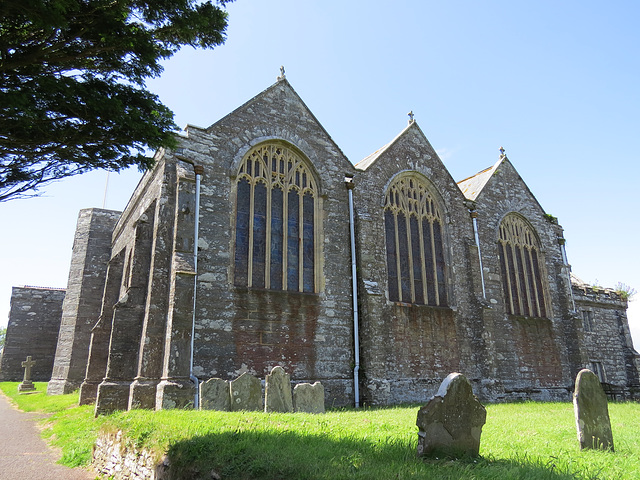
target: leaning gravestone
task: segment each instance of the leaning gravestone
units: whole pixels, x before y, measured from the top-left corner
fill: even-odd
[[[597,377],[591,370],[583,369],[577,375],[573,399],[578,439],[581,449],[597,449],[614,451],[614,447],[609,415],[607,398]]]
[[[245,372],[238,378],[230,382],[230,395],[231,401],[230,410],[235,411],[245,410],[249,411],[262,410],[263,406],[262,399],[262,387],[259,379]]]
[[[200,409],[208,410],[229,411],[231,402],[230,397],[230,386],[229,381],[218,378],[212,378],[200,384]]]
[[[25,361],[21,363],[22,367],[25,368],[24,376],[23,381],[19,384],[18,389],[19,392],[27,392],[37,390],[31,380],[31,369],[35,364],[36,362],[32,360],[32,356],[27,356]]]
[[[277,366],[272,369],[270,374],[266,375],[265,384],[265,412],[293,412],[293,408],[291,388],[290,377],[281,366]]]
[[[442,383],[436,395],[431,398],[426,405],[419,410],[416,423],[419,428],[419,434],[417,452],[418,456],[428,456],[439,455],[451,457],[478,456],[482,428],[486,421],[486,411],[484,407],[473,394],[471,385],[464,375],[457,373],[451,373]]]
[[[297,384],[294,388],[293,393],[293,401],[295,412],[301,412],[318,414],[325,413],[324,394],[324,388],[320,382],[315,382],[313,385],[308,383]]]

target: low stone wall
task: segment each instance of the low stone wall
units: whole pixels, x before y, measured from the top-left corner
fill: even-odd
[[[123,444],[122,439],[122,431],[115,433],[103,433],[98,436],[94,447],[92,464],[96,472],[104,478],[115,480],[163,480],[167,479],[168,462],[159,461],[153,453]]]

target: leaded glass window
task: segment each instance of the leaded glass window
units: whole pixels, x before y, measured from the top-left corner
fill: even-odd
[[[502,281],[507,313],[528,317],[547,317],[547,313],[541,263],[540,244],[532,227],[520,215],[510,214],[502,221],[499,231],[499,252]]]
[[[426,183],[417,176],[403,176],[393,182],[388,189],[385,199],[384,212],[389,300],[407,303],[440,306],[447,306],[446,268],[443,244],[442,214],[433,195],[429,192]]]
[[[238,286],[305,292],[316,292],[316,253],[317,241],[316,214],[318,198],[317,183],[308,163],[300,154],[281,144],[262,144],[251,149],[245,156],[239,169],[237,179],[235,260],[234,284]]]

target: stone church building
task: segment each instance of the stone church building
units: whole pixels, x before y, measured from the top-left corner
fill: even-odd
[[[246,371],[262,378],[277,364],[285,368],[294,383],[320,380],[325,388],[327,406],[370,403],[380,405],[426,401],[450,372],[461,372],[474,383],[474,392],[486,402],[522,399],[568,400],[578,370],[591,367],[613,394],[626,397],[638,396],[640,359],[633,348],[626,315],[627,301],[612,290],[593,288],[571,279],[562,226],[544,211],[503,151],[494,166],[456,183],[413,118],[393,140],[355,165],[350,162],[283,76],[275,84],[206,129],[188,125],[176,151],[157,151],[155,168],[145,173],[123,213],[94,209],[81,211],[49,393],[62,393],[81,387],[81,403],[96,402],[97,413],[130,408],[169,408],[193,405],[197,383],[215,377],[231,380]]]

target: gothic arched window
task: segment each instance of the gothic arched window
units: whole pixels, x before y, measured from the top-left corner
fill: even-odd
[[[317,184],[308,163],[300,154],[281,144],[268,143],[256,146],[246,154],[240,166],[237,177],[236,228],[234,284],[240,286],[302,292],[316,292],[316,211],[318,199]]]
[[[533,228],[521,216],[509,213],[501,223],[499,231],[499,250],[501,273],[507,314],[531,317],[546,317],[547,313],[541,263],[540,244]]]
[[[384,211],[388,280],[389,300],[408,303],[441,306],[447,306],[447,294],[443,240],[443,223],[441,213],[433,196],[429,193],[426,183],[417,176],[402,176],[390,185],[385,198]]]

